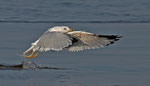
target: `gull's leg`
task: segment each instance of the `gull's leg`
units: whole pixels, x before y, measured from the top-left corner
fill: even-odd
[[[33,51],[30,55],[26,56],[27,59],[32,57],[35,51]]]
[[[38,52],[34,55],[32,55],[32,59],[33,58],[37,57],[40,51],[39,52],[40,48],[36,51]]]
[[[31,56],[33,58],[37,57],[39,53],[39,50],[36,54]]]

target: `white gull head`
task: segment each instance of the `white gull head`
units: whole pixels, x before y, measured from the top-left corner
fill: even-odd
[[[47,30],[50,32],[60,32],[64,33],[68,32],[73,31],[73,30],[66,26],[57,26],[53,27]]]

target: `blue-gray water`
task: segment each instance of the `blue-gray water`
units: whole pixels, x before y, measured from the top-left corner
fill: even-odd
[[[114,1],[106,0],[66,0],[63,1],[53,0],[5,0],[0,0],[0,56],[0,64],[7,65],[16,65],[21,63],[21,58],[19,55],[29,47],[31,43],[35,41],[45,31],[50,27],[58,25],[66,25],[75,30],[81,30],[95,33],[100,34],[118,34],[123,36],[123,38],[112,45],[104,48],[93,50],[88,50],[81,52],[72,53],[67,51],[53,52],[47,52],[41,53],[36,59],[30,59],[37,64],[41,64],[41,66],[61,68],[66,68],[61,70],[49,69],[21,70],[0,70],[0,86],[65,86],[150,86],[150,74],[149,76],[150,70],[150,39],[149,41],[150,26],[149,22],[150,18],[150,9],[149,0],[112,0]]]

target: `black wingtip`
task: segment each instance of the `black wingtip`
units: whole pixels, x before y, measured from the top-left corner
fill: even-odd
[[[105,45],[107,46],[111,44],[114,44],[114,42],[120,40],[120,38],[124,37],[123,36],[117,35],[99,35],[99,37],[108,38],[106,39],[111,40],[109,44]]]
[[[122,38],[124,36],[117,35],[116,34],[117,38]]]
[[[118,41],[119,39],[123,37],[124,36],[117,35],[113,35],[116,36],[114,40],[114,41]]]
[[[124,36],[116,35],[98,35],[99,37],[103,37],[108,39],[117,41],[118,40]]]

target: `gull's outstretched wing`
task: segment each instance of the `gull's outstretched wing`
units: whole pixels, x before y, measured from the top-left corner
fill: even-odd
[[[39,49],[41,51],[46,51],[51,50],[58,51],[63,49],[72,45],[73,38],[66,34],[58,32],[46,32],[46,33],[42,35],[34,46],[35,46],[34,49],[35,50]]]
[[[79,40],[77,41],[79,42],[73,43],[75,44],[71,46],[67,49],[70,51],[81,51],[85,49],[91,49],[100,48],[106,46],[110,45],[108,44],[113,44],[115,40],[116,41],[119,40],[120,36],[116,35],[97,35],[92,33],[80,31],[74,31],[72,32],[68,32],[67,34]]]

